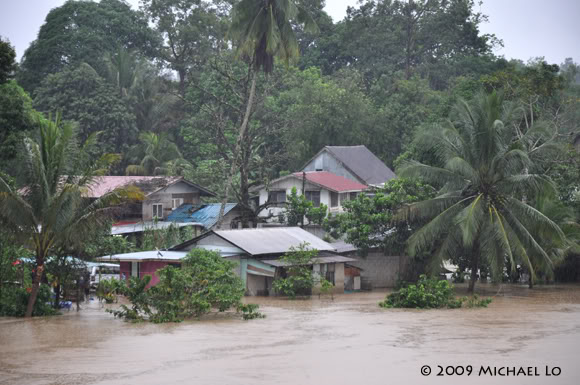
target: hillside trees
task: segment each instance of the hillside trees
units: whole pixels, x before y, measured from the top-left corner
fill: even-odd
[[[28,49],[24,53],[17,79],[20,85],[29,92],[33,92],[47,75],[57,73],[70,66],[75,67],[82,63],[87,63],[99,73],[105,72],[105,53],[114,52],[120,47],[128,49],[137,49],[151,58],[159,42],[159,38],[149,27],[145,18],[131,9],[129,5],[123,1],[117,0],[103,0],[99,2],[87,1],[68,1],[62,6],[52,9],[46,17],[45,22],[41,27],[36,40],[32,42]]]
[[[16,55],[15,51],[11,44],[0,37],[0,85],[6,82],[11,78],[16,67],[15,59]]]
[[[53,111],[61,111],[66,119],[78,123],[78,132],[80,140],[84,141],[93,133],[100,132],[98,138],[100,145],[99,154],[108,153],[125,153],[131,144],[136,142],[138,132],[135,123],[135,118],[112,85],[107,82],[88,64],[82,64],[75,68],[68,68],[59,73],[50,75],[45,79],[36,91],[35,106],[38,110],[47,113]]]
[[[172,69],[178,74],[179,84],[178,88],[181,96],[185,97],[186,86],[192,75],[192,71],[198,72],[206,61],[210,58],[215,50],[224,45],[224,36],[227,27],[223,19],[229,9],[228,1],[182,0],[141,0],[141,9],[147,17],[149,21],[155,25],[155,30],[162,36],[162,42],[156,55],[167,67]]]
[[[225,204],[227,201],[233,178],[241,151],[242,144],[247,137],[247,130],[253,110],[256,94],[256,85],[259,72],[263,71],[266,75],[274,70],[274,60],[279,59],[287,64],[297,59],[299,53],[298,42],[295,35],[292,24],[303,24],[306,32],[313,32],[317,30],[317,26],[306,10],[293,1],[271,0],[264,2],[253,0],[241,0],[234,8],[232,12],[232,22],[230,28],[230,34],[239,54],[249,59],[248,75],[249,89],[242,119],[240,123],[236,143],[234,148],[218,222],[223,218]],[[249,198],[248,187],[242,175],[240,188],[244,204]]]

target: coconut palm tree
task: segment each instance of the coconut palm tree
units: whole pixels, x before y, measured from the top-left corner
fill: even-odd
[[[451,256],[463,252],[469,261],[471,276],[469,291],[473,293],[478,269],[485,259],[492,268],[493,277],[502,276],[505,258],[509,259],[511,265],[514,269],[517,262],[523,263],[531,273],[533,279],[535,266],[540,259],[546,268],[553,268],[552,254],[544,247],[546,238],[558,243],[565,241],[565,236],[561,228],[552,220],[528,203],[539,193],[553,187],[551,181],[544,175],[537,173],[526,146],[532,136],[542,133],[533,129],[518,139],[507,122],[511,121],[513,112],[503,102],[501,95],[494,92],[490,94],[480,94],[471,104],[461,101],[457,107],[457,121],[443,125],[437,125],[418,135],[417,145],[434,156],[440,165],[434,166],[412,161],[405,163],[398,173],[400,176],[419,177],[428,182],[442,187],[437,197],[408,206],[402,214],[409,220],[421,219],[430,221],[409,237],[408,250],[411,256],[429,248],[436,249],[430,268],[435,268]],[[541,149],[547,151],[550,147],[549,143]]]
[[[296,24],[304,25],[304,31],[315,33],[318,29],[315,22],[305,9],[292,0],[242,0],[234,6],[232,14],[232,22],[229,33],[239,55],[249,60],[251,81],[245,112],[241,123],[229,173],[224,196],[218,219],[218,224],[223,217],[225,206],[236,170],[238,158],[252,112],[255,96],[257,77],[258,73],[262,71],[267,74],[273,71],[275,58],[279,58],[287,65],[299,56],[299,44],[292,26]]]
[[[142,132],[139,137],[141,143],[133,147],[128,154],[129,161],[134,163],[127,166],[126,171],[126,175],[168,175],[181,174],[183,170],[189,165],[183,158],[176,144],[171,141],[165,133],[159,134],[151,132]]]
[[[95,200],[89,200],[83,197],[95,182],[95,178],[104,174],[112,163],[118,160],[118,155],[105,155],[94,162],[89,155],[96,144],[96,135],[91,135],[82,147],[77,146],[75,131],[72,125],[62,121],[58,113],[54,121],[38,117],[36,123],[39,129],[38,141],[29,138],[25,138],[22,153],[21,172],[18,177],[23,187],[19,189],[11,187],[4,178],[0,177],[0,223],[8,227],[19,242],[35,251],[36,268],[26,313],[27,318],[32,315],[40,282],[43,275],[47,256],[60,248],[70,249],[74,247],[80,248],[82,241],[100,226],[105,224],[114,207],[130,199],[142,199],[142,194],[137,190],[129,189],[115,190]]]

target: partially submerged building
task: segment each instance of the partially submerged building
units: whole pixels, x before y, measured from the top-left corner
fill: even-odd
[[[348,263],[355,262],[354,258],[343,256],[336,254],[333,246],[298,227],[211,231],[175,247],[171,251],[189,251],[195,248],[217,251],[225,258],[238,262],[237,273],[243,280],[248,295],[273,295],[272,284],[275,278],[281,275],[287,265],[279,258],[292,249],[306,243],[308,248],[318,250],[318,256],[312,261],[312,268],[313,274],[322,275],[335,286],[334,293],[344,293],[345,279],[345,269]],[[351,274],[356,274],[358,269],[351,269]]]

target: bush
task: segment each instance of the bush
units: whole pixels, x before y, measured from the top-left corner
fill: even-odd
[[[478,296],[455,298],[453,291],[453,285],[445,280],[440,280],[433,278],[428,278],[422,274],[416,284],[409,284],[386,297],[385,301],[379,302],[379,306],[386,308],[419,308],[423,309],[436,308],[460,308],[465,302],[465,306],[469,308],[478,307],[486,307],[492,302],[492,298],[484,298],[480,300]]]
[[[155,323],[172,322],[180,322],[189,317],[198,317],[209,312],[213,309],[221,312],[234,308],[243,313],[244,319],[260,318],[261,314],[257,311],[257,305],[242,305],[241,300],[245,291],[241,279],[232,271],[235,264],[222,258],[219,253],[201,249],[193,249],[182,262],[181,269],[171,266],[167,266],[157,271],[160,280],[157,285],[145,291],[145,287],[152,277],[148,276],[142,279],[131,278],[128,287],[125,291],[132,304],[132,308],[122,305],[119,310],[106,310],[116,316],[133,321],[148,320]]]
[[[108,305],[112,303],[117,302],[117,294],[121,292],[123,288],[124,284],[122,281],[114,278],[108,279],[102,279],[100,280],[96,290],[96,295],[99,300],[100,301],[104,300]]]
[[[486,307],[492,302],[492,298],[485,298],[479,299],[479,295],[474,295],[471,297],[464,297],[462,298],[462,302],[464,302],[466,307],[470,308],[479,307]]]
[[[308,243],[303,243],[297,248],[291,248],[287,253],[279,259],[286,264],[285,271],[286,276],[277,278],[273,283],[273,287],[277,293],[287,296],[294,300],[299,295],[310,295],[312,290],[316,283],[312,270],[313,261],[318,254],[318,250],[307,250]]]
[[[265,318],[266,316],[258,311],[259,307],[259,305],[255,304],[239,304],[237,308],[237,312],[242,312],[242,316],[244,320],[249,320],[259,318]]]
[[[19,287],[2,287],[0,294],[0,316],[24,317],[26,310],[28,301],[30,294],[28,289]],[[40,285],[32,316],[45,316],[58,314],[56,310],[52,308],[51,301],[51,291],[49,285]]]
[[[136,277],[131,277],[126,285],[121,288],[121,293],[127,297],[131,303],[131,308],[123,304],[120,308],[115,310],[111,309],[106,309],[107,312],[111,313],[116,317],[124,318],[126,321],[137,322],[145,320],[149,316],[151,315],[151,310],[149,306],[150,299],[146,291],[146,287],[149,283],[151,279],[151,276],[147,275],[142,278]]]
[[[428,278],[424,275],[421,275],[417,283],[409,285],[387,296],[386,300],[378,304],[382,307],[387,308],[419,308],[423,309],[434,308],[456,308],[461,307],[461,299],[455,299],[453,292],[453,285],[449,284],[446,280],[440,280],[433,278]]]

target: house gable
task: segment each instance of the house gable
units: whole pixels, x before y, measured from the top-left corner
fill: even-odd
[[[397,176],[385,164],[363,145],[358,146],[326,146],[315,155],[311,160],[307,162],[303,169],[305,171],[327,171],[353,180],[368,185],[380,185]]]

